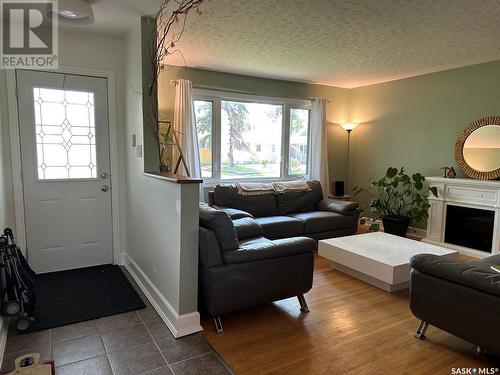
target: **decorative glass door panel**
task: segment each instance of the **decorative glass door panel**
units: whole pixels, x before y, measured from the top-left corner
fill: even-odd
[[[94,93],[91,92],[41,88],[35,87],[33,90],[34,104],[37,160],[38,180],[61,179],[95,179],[97,174],[96,169],[96,142]]]

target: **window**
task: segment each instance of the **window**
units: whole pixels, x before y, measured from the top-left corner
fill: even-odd
[[[289,150],[289,175],[304,175],[307,173],[308,157],[309,121],[309,110],[301,109],[290,109],[290,127]]]
[[[210,101],[205,101],[197,100],[194,102],[195,106],[195,115],[196,119],[198,143],[200,158],[201,169],[203,178],[212,178],[212,142],[213,108],[213,103]]]
[[[276,179],[307,175],[308,171],[309,133],[309,123],[310,101],[268,98],[246,95],[236,95],[208,90],[195,90],[194,101],[200,158],[203,178],[217,180]]]
[[[38,180],[63,179],[96,179],[96,153],[94,93],[90,92],[62,90],[58,89],[34,88],[34,103]]]

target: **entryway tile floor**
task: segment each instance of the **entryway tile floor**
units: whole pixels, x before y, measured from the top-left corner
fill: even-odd
[[[144,301],[147,308],[126,313],[46,330],[20,336],[13,328],[9,332],[1,372],[5,373],[13,370],[15,358],[26,353],[39,352],[43,360],[55,359],[56,375],[192,375],[196,374],[213,375],[228,375],[233,373],[200,334],[194,334],[183,338],[175,339],[165,324],[127,272],[123,270]]]

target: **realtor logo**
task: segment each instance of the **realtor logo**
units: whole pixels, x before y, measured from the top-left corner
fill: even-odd
[[[0,0],[1,8],[2,29],[1,44],[0,67],[8,69],[22,68],[49,69],[57,69],[57,46],[58,48],[57,18],[52,16],[55,12],[56,2],[52,1],[33,0],[24,2]]]

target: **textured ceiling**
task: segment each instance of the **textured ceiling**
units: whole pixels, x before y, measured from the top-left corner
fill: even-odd
[[[354,87],[397,79],[500,59],[500,0],[250,0],[206,0],[202,7],[202,15],[191,14],[182,41],[178,44],[184,55],[188,66],[235,73],[347,87]],[[121,34],[126,27],[115,27],[119,20],[129,20],[121,13],[152,14],[161,0],[97,0],[95,4],[96,15],[100,20],[98,7],[108,8],[109,23],[103,22],[95,27],[108,27],[110,33]],[[176,65],[184,64],[179,56],[173,56],[165,62]],[[118,6],[115,13],[109,11]]]

